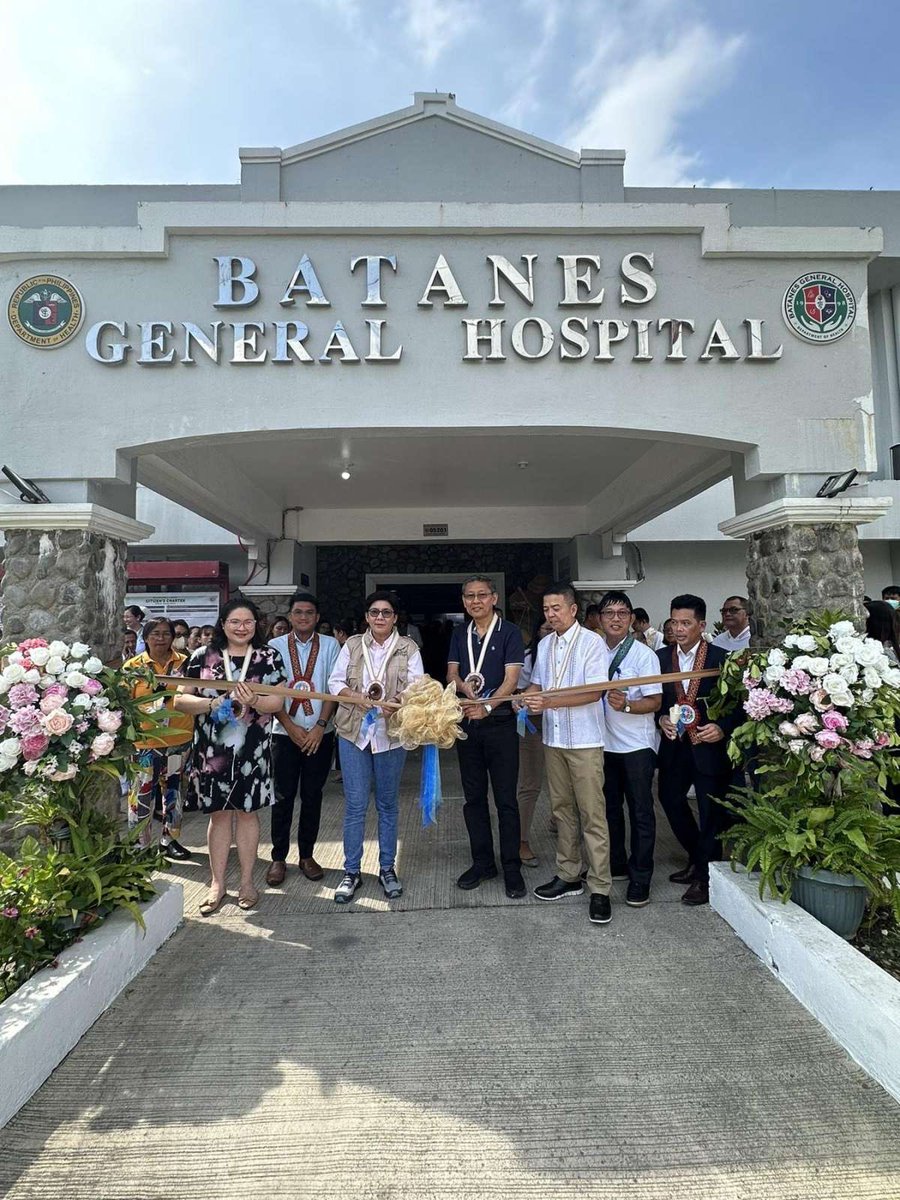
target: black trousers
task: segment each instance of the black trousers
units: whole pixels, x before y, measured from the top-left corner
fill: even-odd
[[[720,860],[722,855],[721,834],[732,820],[727,810],[717,803],[716,798],[725,795],[730,785],[731,767],[718,774],[707,774],[697,769],[689,741],[680,738],[674,745],[667,747],[665,757],[660,758],[658,791],[660,803],[668,819],[673,832],[688,855],[699,879],[708,882],[710,862]],[[687,797],[687,793],[692,784],[696,793],[700,826],[694,818]]]
[[[495,866],[495,858],[488,798],[489,780],[498,817],[501,861],[504,872],[520,870],[520,822],[517,796],[519,749],[515,718],[505,716],[464,722],[467,739],[456,743],[462,784],[465,798],[464,817],[470,841],[473,864],[485,868]]]
[[[604,752],[604,791],[610,840],[610,862],[613,875],[622,873],[626,870],[632,883],[649,887],[653,873],[656,826],[652,784],[656,761],[656,752],[648,748],[624,753]],[[630,829],[630,856],[626,851],[626,832],[623,802],[627,803]]]
[[[298,845],[300,858],[312,858],[320,826],[322,795],[334,754],[334,733],[327,733],[322,739],[316,752],[311,755],[304,754],[287,735],[273,735],[273,776],[276,801],[271,813],[272,861],[286,861],[289,851],[295,799],[299,788],[300,812],[298,823]]]

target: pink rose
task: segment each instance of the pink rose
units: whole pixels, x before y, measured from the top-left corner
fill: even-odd
[[[822,689],[815,689],[810,695],[810,700],[814,708],[819,712],[824,712],[830,710],[832,706],[826,692]]]
[[[97,695],[103,691],[103,685],[97,679],[89,678],[81,687],[81,692],[93,696]]]
[[[27,761],[33,761],[39,759],[47,748],[49,744],[49,739],[44,733],[35,733],[23,737],[22,742],[22,750],[23,758]]]
[[[821,730],[815,735],[815,739],[820,746],[824,749],[835,749],[840,746],[842,740],[836,732],[829,730]]]
[[[828,711],[823,714],[822,723],[825,729],[833,731],[842,731],[847,729],[849,723],[845,715],[837,711]]]
[[[41,700],[39,707],[46,716],[65,705],[65,697],[52,689],[48,689],[48,691]]]
[[[795,718],[795,724],[802,735],[807,736],[815,732],[819,727],[819,723],[816,717],[810,713],[804,713]]]
[[[71,728],[74,722],[73,717],[63,709],[58,709],[45,716],[43,720],[43,724],[46,732],[54,736],[60,736],[68,732]]]
[[[101,731],[111,734],[115,733],[120,727],[122,723],[122,715],[120,711],[114,710],[101,710],[97,716],[97,724]]]
[[[65,685],[58,683],[54,683],[45,689],[45,697],[56,696],[61,697],[65,701],[68,696],[68,689]]]
[[[91,752],[94,757],[102,757],[108,755],[113,749],[115,745],[115,738],[107,731],[96,736],[91,743]]]
[[[15,708],[20,708],[33,705],[38,701],[38,694],[35,688],[31,684],[25,683],[19,683],[10,688],[8,695],[10,701]]]
[[[877,745],[880,749],[890,744],[890,736],[886,733],[882,731],[877,734],[875,741]]]

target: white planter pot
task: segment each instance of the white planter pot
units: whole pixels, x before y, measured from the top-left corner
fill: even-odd
[[[141,907],[147,931],[143,931],[126,911],[117,911],[98,928],[85,934],[82,941],[61,952],[58,967],[43,969],[0,1005],[0,1127],[4,1126],[38,1088],[124,988],[145,965],[183,920],[183,889],[179,884],[157,883],[157,896]]]

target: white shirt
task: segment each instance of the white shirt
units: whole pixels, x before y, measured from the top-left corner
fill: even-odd
[[[689,672],[694,670],[694,664],[699,643],[699,639],[689,651],[684,651],[678,646],[677,653],[679,669]],[[691,681],[687,680],[681,681],[685,688],[689,687]]]
[[[620,712],[605,703],[606,747],[607,752],[623,754],[645,749],[657,750],[658,736],[653,712],[640,714]],[[617,669],[615,678],[627,679],[660,674],[660,663],[655,653],[647,646],[635,641]],[[656,683],[624,688],[629,702],[662,694],[662,684]],[[607,647],[610,665],[618,647],[611,649]]]
[[[662,633],[650,627],[645,632],[644,636],[647,647],[652,651],[657,651],[665,645],[664,638]],[[658,670],[653,673],[660,673]]]
[[[555,633],[543,638],[538,645],[536,660],[530,681],[543,690],[601,682],[608,680],[608,653],[603,638],[575,622],[561,637]],[[543,714],[542,731],[544,744],[551,747],[570,749],[603,747],[605,722],[602,701],[570,708],[546,709]]]
[[[718,647],[725,649],[727,652],[732,653],[745,649],[749,646],[750,638],[750,629],[749,624],[735,638],[726,630],[719,634],[713,639],[712,644]]]
[[[312,691],[328,692],[328,680],[341,648],[333,637],[319,634],[319,651],[311,681]],[[293,632],[270,640],[269,645],[280,653],[289,686],[293,686],[293,672],[289,644],[291,638],[295,639],[301,670],[306,671],[312,645],[312,636],[304,643]],[[301,704],[290,720],[296,726],[308,731],[315,726],[321,715],[323,701],[311,700],[312,713],[307,716]],[[287,731],[277,719],[273,724],[273,734],[288,737]],[[284,710],[286,717],[293,701],[285,698]],[[328,733],[333,731],[333,720],[330,719],[324,732]]]
[[[373,754],[384,752],[399,748],[399,742],[390,740],[387,730],[387,718],[383,710],[376,708],[377,718],[371,725],[362,724],[355,744],[360,750],[370,746]],[[337,697],[347,685],[347,670],[350,658],[349,646],[346,642],[341,648],[328,682],[327,690]],[[383,676],[388,643],[380,644],[374,641],[367,647],[374,674]],[[408,657],[407,683],[411,683],[424,675],[424,668],[420,653],[416,648]],[[363,691],[375,680],[364,661],[363,668]]]

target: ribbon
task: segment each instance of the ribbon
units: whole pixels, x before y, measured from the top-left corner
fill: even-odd
[[[211,711],[209,715],[214,723],[218,725],[226,725],[237,720],[231,697],[229,697]]]
[[[433,744],[425,744],[423,748],[420,793],[420,803],[423,827],[435,823],[438,808],[442,801],[442,793],[440,764],[438,747]]]
[[[526,709],[522,708],[517,712],[516,725],[516,731],[519,737],[524,737],[526,732],[537,733],[537,728],[530,719]]]

